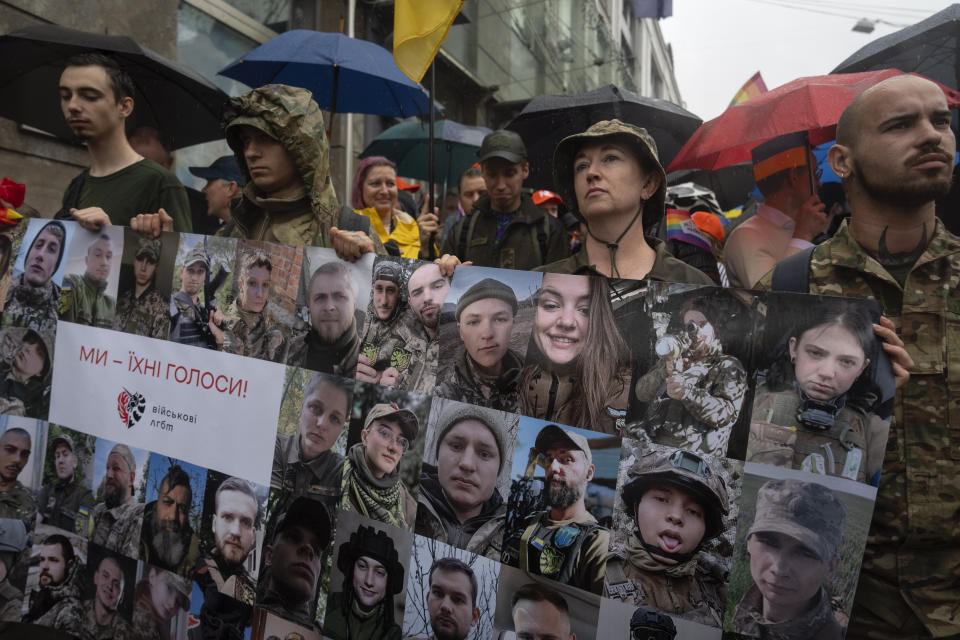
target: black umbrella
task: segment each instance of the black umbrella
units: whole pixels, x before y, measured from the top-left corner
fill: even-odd
[[[73,139],[73,134],[64,119],[59,103],[58,86],[64,63],[70,56],[85,52],[100,52],[112,56],[132,78],[136,86],[133,115],[127,121],[128,130],[145,124],[154,127],[170,140],[174,149],[222,138],[219,123],[221,109],[228,96],[212,83],[197,73],[142,46],[129,37],[94,34],[52,25],[43,25],[20,29],[0,37],[0,115],[66,139]]]
[[[597,121],[614,118],[646,128],[656,141],[662,166],[666,167],[686,141],[701,123],[701,119],[677,105],[661,99],[644,97],[610,84],[596,90],[581,94],[567,95],[544,95],[533,98],[520,114],[505,127],[518,133],[526,142],[530,163],[530,176],[525,183],[536,188],[545,188],[553,183],[552,173],[553,155],[556,145],[566,136],[584,131]]]
[[[848,73],[893,68],[917,73],[955,89],[960,89],[960,4],[953,4],[928,18],[891,34],[876,39],[860,49],[837,66],[831,73]]]

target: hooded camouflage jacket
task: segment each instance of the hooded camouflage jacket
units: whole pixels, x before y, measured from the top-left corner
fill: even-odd
[[[734,630],[764,640],[841,640],[844,636],[844,629],[836,617],[825,589],[821,588],[818,602],[811,610],[796,618],[780,623],[768,622],[763,615],[763,598],[757,586],[753,584],[735,608],[733,620]]]
[[[303,89],[271,83],[232,100],[224,115],[225,136],[235,156],[246,186],[240,197],[233,201],[231,209],[233,223],[229,232],[231,236],[257,240],[267,240],[289,245],[331,246],[330,229],[335,226],[344,226],[341,220],[342,212],[330,176],[329,148],[322,114],[310,92]],[[290,201],[259,197],[253,185],[238,133],[239,124],[257,128],[281,143],[292,156],[306,189],[306,207],[301,207]],[[368,232],[377,253],[384,254],[385,250],[376,235]]]
[[[22,621],[66,631],[78,630],[82,626],[85,615],[81,599],[81,591],[78,574],[83,567],[77,558],[67,573],[62,583],[54,586],[43,587],[30,593],[30,607]]]

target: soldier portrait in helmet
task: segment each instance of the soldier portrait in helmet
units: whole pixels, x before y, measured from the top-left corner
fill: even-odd
[[[120,259],[124,244],[124,228],[106,226],[95,232],[80,229],[76,230],[64,256],[65,272],[60,293],[59,319],[100,328],[111,328],[115,314],[120,270]]]
[[[3,326],[22,326],[38,331],[54,331],[59,314],[60,292],[66,265],[65,256],[69,242],[79,227],[73,223],[34,218],[27,222],[19,254],[12,262],[12,277],[6,293],[2,322]]]
[[[815,640],[843,638],[848,623],[876,493],[873,487],[844,478],[814,475],[800,471],[747,462],[744,469],[741,509],[730,577],[725,630],[757,637],[809,638]]]
[[[653,326],[638,358],[651,363],[645,371],[638,371],[634,381],[634,396],[629,418],[629,435],[634,438],[714,456],[739,457],[728,453],[728,446],[746,426],[749,411],[742,411],[749,386],[748,370],[757,314],[751,310],[753,295],[709,287],[692,289],[688,286],[655,282],[650,284],[645,301]]]
[[[877,486],[890,426],[890,398],[893,386],[891,369],[873,329],[880,316],[879,305],[870,301],[771,293],[766,296],[765,342],[758,365],[758,384],[754,398],[746,455],[748,461],[802,470],[813,474],[839,476]]]
[[[722,623],[726,599],[726,578],[731,562],[731,538],[736,519],[736,507],[742,463],[680,449],[625,439],[620,467],[614,525],[606,568],[604,596],[635,606],[642,606],[718,629]]]
[[[123,251],[117,255],[120,265],[119,283],[115,315],[112,324],[113,329],[147,337],[166,340],[168,336],[170,320],[168,310],[178,235],[166,232],[156,239],[148,239],[129,229],[125,229]]]
[[[654,607],[647,605],[638,605],[604,597],[600,605],[600,611],[597,628],[597,638],[605,638],[652,640],[721,640],[723,634],[721,629],[701,624],[679,616],[667,614]]]

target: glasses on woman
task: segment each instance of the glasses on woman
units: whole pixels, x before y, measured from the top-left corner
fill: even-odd
[[[409,449],[410,443],[408,439],[402,435],[398,436],[393,436],[392,432],[387,427],[378,427],[373,430],[380,438],[382,440],[387,444],[394,443],[405,453]]]

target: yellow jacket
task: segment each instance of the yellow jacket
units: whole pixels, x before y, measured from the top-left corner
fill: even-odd
[[[420,249],[420,239],[418,223],[407,213],[395,210],[393,214],[393,231],[388,235],[376,208],[370,207],[355,211],[359,214],[366,216],[371,222],[372,227],[376,232],[381,242],[385,243],[389,240],[395,240],[400,249],[403,257],[415,259],[419,257]]]

